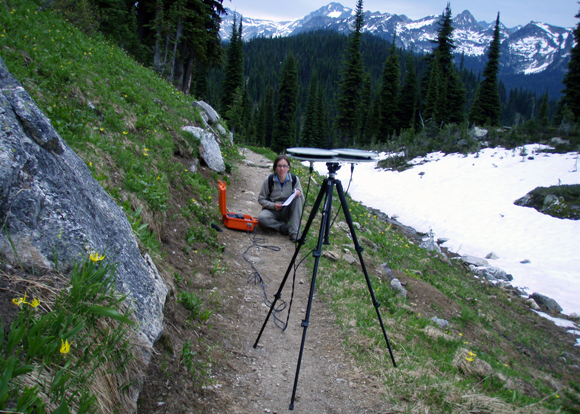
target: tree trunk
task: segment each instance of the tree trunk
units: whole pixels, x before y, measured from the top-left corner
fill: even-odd
[[[157,73],[161,73],[162,69],[161,56],[162,51],[161,46],[161,34],[159,29],[157,33],[154,51],[154,58],[153,65],[154,69]]]
[[[170,35],[169,32],[166,36],[165,49],[165,54],[162,65],[160,73],[161,77],[162,76],[166,68],[167,64],[169,47],[170,39]]]
[[[177,55],[177,46],[179,43],[182,32],[183,26],[183,24],[180,20],[177,25],[176,32],[176,36],[174,42],[172,61],[170,75],[169,77],[172,82],[174,81],[175,67]]]
[[[182,92],[185,94],[189,94],[191,86],[192,76],[193,70],[195,66],[195,60],[193,54],[190,53],[188,57],[185,65],[185,69],[183,75]]]

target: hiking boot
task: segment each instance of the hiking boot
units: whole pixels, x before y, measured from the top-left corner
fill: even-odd
[[[291,242],[295,243],[300,239],[300,235],[298,234],[293,234],[289,237],[291,241]]]
[[[289,227],[285,224],[284,224],[280,226],[279,231],[281,234],[286,236],[289,235]]]

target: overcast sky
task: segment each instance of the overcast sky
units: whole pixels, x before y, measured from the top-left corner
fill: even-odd
[[[536,21],[562,27],[575,27],[580,21],[574,17],[580,9],[580,4],[575,0],[491,0],[483,1],[457,0],[450,2],[453,17],[465,10],[469,10],[478,21],[494,22],[499,10],[502,23],[508,27],[527,24],[531,21]],[[240,13],[245,17],[259,18],[280,21],[293,20],[301,18],[333,1],[331,0],[224,0],[223,5]],[[412,19],[417,19],[430,15],[440,15],[446,7],[447,0],[436,1],[430,0],[365,0],[363,6],[365,11],[379,11],[383,13],[403,14]],[[337,1],[346,7],[354,9],[356,5],[356,0]]]

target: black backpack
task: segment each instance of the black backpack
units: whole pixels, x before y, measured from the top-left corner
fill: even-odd
[[[268,199],[270,199],[270,196],[274,186],[274,179],[275,173],[273,173],[268,176],[268,189],[269,187]],[[297,181],[297,177],[294,175],[290,173],[287,174],[291,174],[290,175],[292,183],[292,189],[294,190]]]

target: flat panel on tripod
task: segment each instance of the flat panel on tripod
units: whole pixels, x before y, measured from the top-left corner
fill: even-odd
[[[332,150],[338,153],[337,159],[341,161],[347,161],[366,162],[375,161],[377,154],[373,152],[364,150],[354,149],[349,149],[346,148],[342,149],[334,149]]]
[[[331,161],[335,159],[339,154],[333,150],[328,150],[316,148],[301,147],[287,148],[286,151],[287,155],[299,160],[306,161]]]

